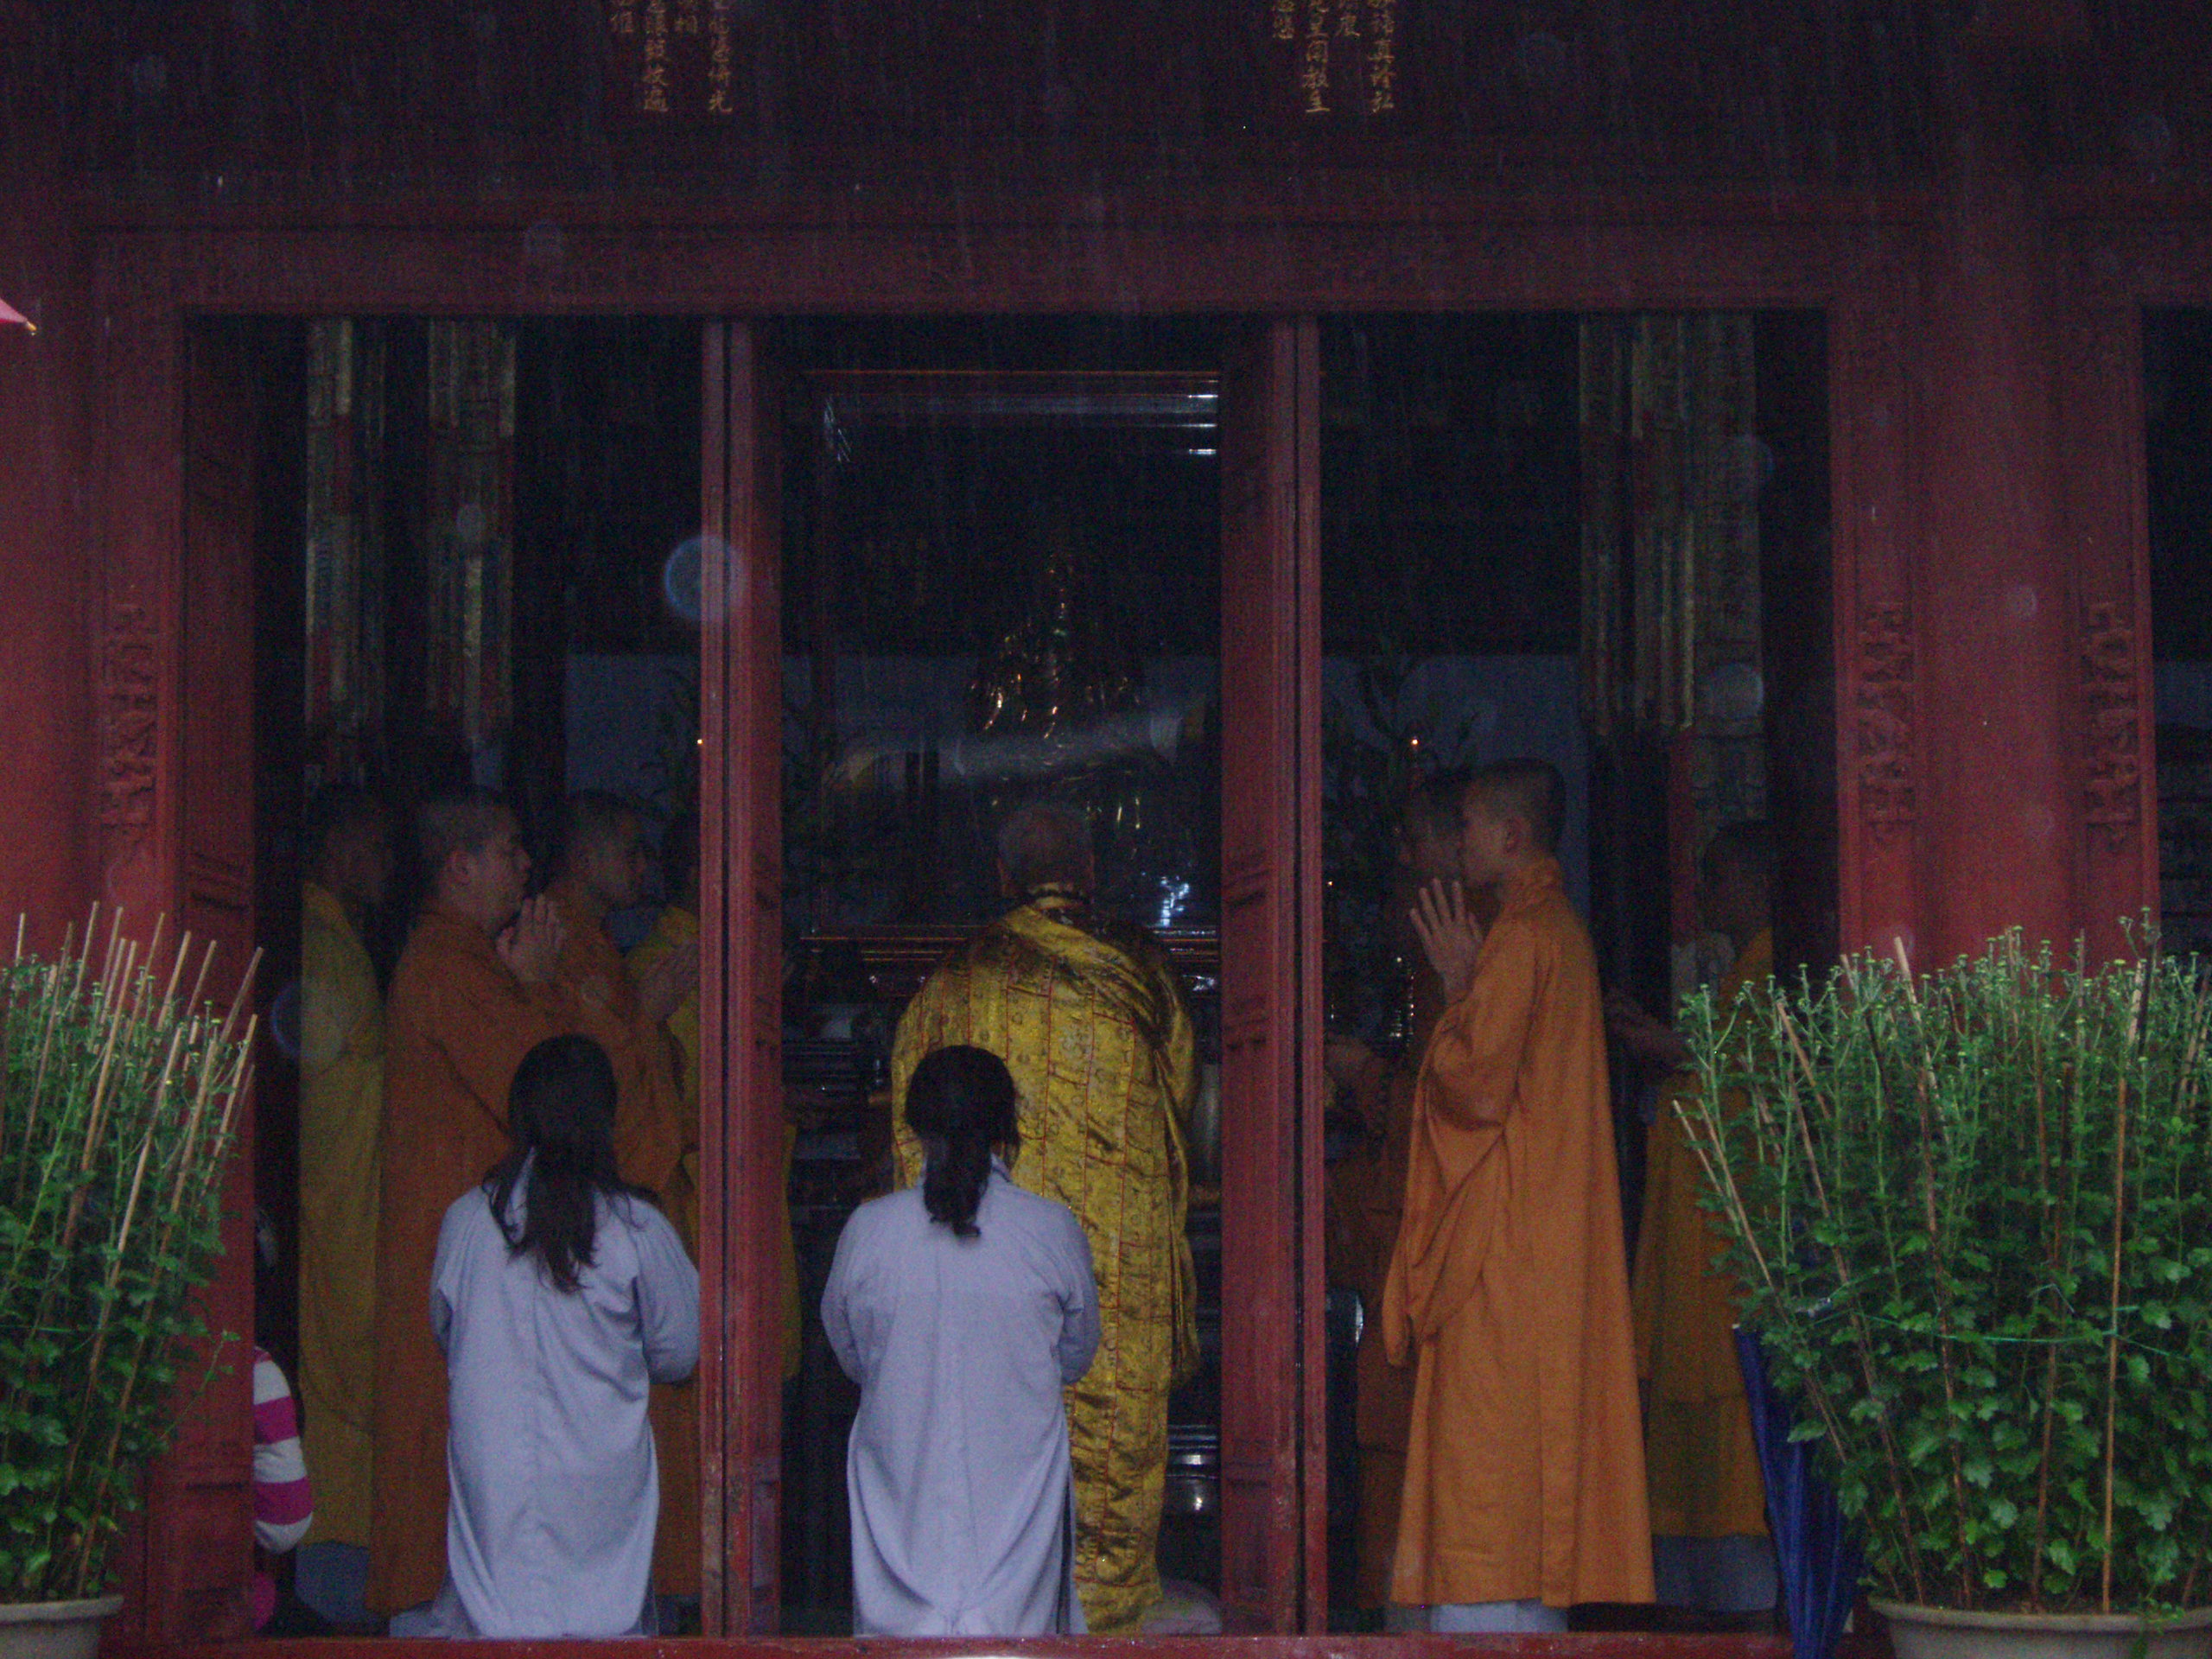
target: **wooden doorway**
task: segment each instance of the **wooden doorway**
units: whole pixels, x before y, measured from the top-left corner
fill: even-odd
[[[1319,1630],[1325,1618],[1319,1292],[1319,1121],[1311,1091],[1318,1040],[1318,898],[1315,654],[1307,639],[1314,626],[1316,362],[1311,320],[1247,324],[1230,333],[1221,378],[1223,510],[1222,1097],[1223,1364],[1238,1383],[1222,1392],[1222,1596],[1233,1629]],[[784,741],[780,384],[772,333],[741,319],[705,327],[704,582],[702,677],[702,912],[721,923],[706,956],[702,1252],[715,1287],[706,1300],[703,1449],[709,1560],[704,1620],[710,1633],[777,1630],[782,1452],[774,1287],[746,1265],[773,1259],[784,1201],[780,772]]]

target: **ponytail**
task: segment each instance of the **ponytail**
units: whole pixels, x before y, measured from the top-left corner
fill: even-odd
[[[620,1179],[611,1140],[618,1091],[606,1051],[589,1038],[570,1033],[544,1040],[531,1050],[518,1067],[509,1095],[509,1128],[514,1148],[484,1183],[493,1212],[514,1255],[533,1254],[560,1291],[571,1294],[578,1288],[580,1272],[594,1262],[599,1196],[637,1195]],[[525,1186],[524,1214],[518,1227],[508,1212],[518,1185]]]
[[[1005,1065],[998,1057],[977,1047],[962,1046],[935,1050],[922,1059],[910,1079],[905,1108],[908,1124],[923,1141],[929,1156],[921,1192],[931,1221],[948,1226],[958,1238],[977,1236],[976,1217],[989,1177],[994,1147],[1019,1147],[1015,1088]]]

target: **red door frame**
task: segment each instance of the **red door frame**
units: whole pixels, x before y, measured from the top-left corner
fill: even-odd
[[[709,1632],[774,1634],[779,1573],[781,1331],[779,1290],[758,1265],[778,1261],[785,1213],[781,1066],[782,660],[777,407],[751,325],[735,319],[703,328],[701,752],[701,914],[721,924],[702,931],[702,1262],[716,1264],[702,1303],[701,1390],[702,1623]]]
[[[1222,1440],[1224,1599],[1235,1628],[1254,1631],[1325,1628],[1326,1599],[1319,1110],[1312,1080],[1319,1076],[1318,355],[1316,323],[1309,317],[1239,328],[1224,379],[1224,919],[1223,1370]],[[733,319],[705,328],[702,700],[702,912],[722,918],[721,946],[705,963],[702,1256],[721,1265],[702,1323],[706,1628],[768,1635],[777,1629],[779,1441],[776,1291],[744,1265],[774,1260],[781,1220],[779,803],[782,704],[776,402],[752,325]]]
[[[560,286],[523,264],[518,226],[496,222],[359,227],[241,225],[224,231],[119,228],[94,235],[95,302],[104,323],[89,398],[97,451],[88,462],[104,588],[92,649],[101,783],[98,808],[105,891],[146,910],[178,903],[204,865],[181,833],[181,805],[200,785],[183,727],[188,549],[182,536],[183,340],[192,315],[376,312],[783,312],[830,309],[928,314],[1126,309],[1254,314],[1418,309],[1814,307],[1829,318],[1842,929],[1847,944],[1912,927],[1925,880],[1923,696],[1916,670],[1913,545],[1919,477],[1908,360],[1916,309],[1917,232],[1884,213],[1775,219],[1722,202],[1706,216],[1634,222],[1563,207],[1554,219],[1463,202],[1419,226],[1236,220],[1138,226],[1108,255],[1072,262],[1049,222],[948,227],[770,226],[710,236],[578,215]],[[773,1565],[774,1426],[735,1398],[743,1376],[772,1368],[759,1307],[723,1299],[708,1317],[723,1321],[728,1359],[711,1384],[730,1407],[705,1456],[721,1460],[717,1493],[743,1478],[750,1497],[723,1524],[751,1558],[748,1612],[719,1584],[727,1628],[760,1618],[758,1587]],[[732,842],[734,815],[705,823],[725,932],[724,991],[709,1021],[754,1033],[717,1082],[744,1097],[776,1068],[772,1022],[735,1001],[740,957],[769,941],[777,870]],[[772,572],[742,551],[760,545],[774,469],[730,448],[715,512],[729,561],[708,580],[730,607],[714,632],[727,686],[742,685],[743,642],[775,640]],[[1272,1544],[1255,1591],[1273,1627],[1318,1621],[1323,1608],[1318,1413],[1288,1432],[1313,1474],[1292,1502],[1305,1545],[1303,1604]],[[735,1192],[761,1188],[763,1122],[741,1114],[728,1133],[709,1122],[709,1168]],[[1290,1268],[1291,1295],[1313,1312],[1282,1340],[1311,1376],[1318,1369],[1318,1250]],[[759,398],[759,365],[728,335],[722,431]],[[773,822],[775,779],[744,772],[719,780],[754,823]],[[203,1414],[189,1422],[175,1465],[234,1461]],[[724,1262],[765,1224],[756,1195],[740,1226],[721,1222],[705,1246]],[[768,701],[755,683],[749,704],[704,708],[728,739]],[[1310,772],[1295,785],[1294,820],[1310,837],[1319,807]],[[179,1637],[198,1621],[156,1605],[148,1634]],[[1311,996],[1310,928],[1286,982]],[[1311,1194],[1319,1144],[1290,1151]]]
[[[1221,388],[1223,817],[1222,921],[1222,1594],[1230,1629],[1281,1632],[1325,1630],[1327,1594],[1319,1039],[1319,327],[1311,315],[1242,326],[1231,334]]]
[[[2056,543],[2070,555],[2078,682],[2071,687],[2079,746],[2072,760],[2085,827],[2078,854],[2082,923],[2095,957],[2124,955],[2130,947],[2122,922],[2158,907],[2158,831],[2144,349],[2145,312],[2152,308],[2212,308],[2212,227],[2120,218],[2106,193],[2086,188],[2060,205],[2056,266],[2063,296],[2056,340],[2058,486]]]

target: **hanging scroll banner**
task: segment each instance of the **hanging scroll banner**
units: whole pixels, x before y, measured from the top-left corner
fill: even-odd
[[[1396,115],[1402,88],[1402,20],[1406,0],[1257,0],[1264,6],[1271,74],[1281,90],[1278,95],[1302,121],[1362,124]]]
[[[734,118],[735,0],[605,0],[608,111],[649,123],[717,123]]]

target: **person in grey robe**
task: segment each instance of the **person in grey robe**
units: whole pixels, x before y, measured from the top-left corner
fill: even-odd
[[[516,1153],[445,1215],[431,1281],[430,1317],[449,1375],[448,1579],[429,1607],[393,1620],[393,1635],[515,1638],[611,1637],[640,1632],[649,1624],[647,1594],[658,1503],[658,1469],[647,1414],[648,1382],[676,1382],[690,1375],[698,1361],[698,1275],[671,1224],[647,1198],[619,1181],[611,1141],[616,1085],[606,1053],[588,1038],[569,1034],[537,1045],[518,1069],[509,1107]]]
[[[1001,1061],[979,1048],[938,1049],[918,1065],[908,1093],[907,1119],[929,1151],[924,1184],[862,1205],[842,1232],[821,1308],[830,1346],[862,1394],[848,1452],[856,1635],[998,1637],[1084,1630],[1072,1577],[1072,1491],[1063,1389],[1086,1373],[1101,1338],[1092,1258],[1079,1224],[1065,1206],[1014,1187],[994,1148],[1018,1149],[1014,1086]]]

